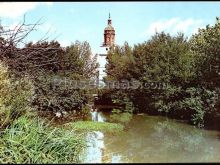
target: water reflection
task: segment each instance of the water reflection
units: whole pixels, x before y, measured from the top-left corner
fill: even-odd
[[[155,132],[151,135],[153,139],[157,141],[161,141],[159,150],[157,151],[161,153],[168,152],[168,157],[171,153],[176,156],[174,157],[171,155],[172,160],[168,160],[168,159],[165,161],[173,161],[178,162],[178,161],[185,162],[199,162],[210,161],[214,160],[215,162],[215,157],[217,162],[219,156],[214,154],[219,152],[218,148],[214,148],[208,136],[206,137],[206,132],[190,126],[186,127],[184,126],[186,125],[182,125],[169,121],[165,121],[163,122],[158,122],[154,127]],[[219,146],[219,141],[218,144]]]
[[[91,111],[92,121],[103,122],[107,121],[106,120],[106,118],[102,112],[98,112],[98,110],[93,110],[95,111]]]
[[[99,131],[93,131],[88,133],[87,134],[86,139],[88,146],[85,151],[85,158],[84,162],[91,163],[102,163],[105,156],[105,152],[104,137],[104,133],[103,133]],[[92,121],[101,122],[107,121],[103,114],[102,112],[98,112],[96,108],[95,110],[91,111],[91,113]]]
[[[93,163],[101,163],[102,161],[104,146],[103,135],[104,134],[98,131],[96,131],[88,133],[86,138],[88,146],[86,149],[85,153],[86,159],[85,158],[84,162]]]
[[[211,131],[199,129],[187,124],[174,120],[163,117],[151,116],[144,115],[142,116],[134,116],[128,125],[129,129],[126,131],[118,135],[105,135],[101,132],[97,131],[88,133],[87,139],[89,145],[86,155],[85,163],[100,163],[104,162],[115,163],[128,162],[141,163],[154,162],[152,163],[173,162],[220,162],[220,142],[219,137],[220,133],[217,131]],[[102,112],[97,112],[96,117],[92,118],[97,120],[103,122],[107,119]]]

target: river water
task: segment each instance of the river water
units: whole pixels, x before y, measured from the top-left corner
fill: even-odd
[[[84,152],[85,158],[83,162],[88,163],[156,163],[179,162],[220,162],[220,132],[195,128],[195,127],[180,121],[159,116],[139,115],[134,115],[131,121],[129,122],[128,127],[124,132],[115,135],[109,134],[105,134],[99,131],[91,132],[87,134],[88,146]],[[108,115],[104,115],[101,111],[96,114],[92,113],[93,119],[98,122],[104,122],[108,120]]]

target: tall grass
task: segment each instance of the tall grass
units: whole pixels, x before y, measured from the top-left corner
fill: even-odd
[[[12,124],[10,128],[6,128],[5,130],[1,132],[0,147],[0,163],[80,163],[79,157],[81,150],[85,144],[82,136],[78,134],[76,135],[73,130],[65,130],[62,128],[52,128],[41,119],[37,117],[33,118],[26,115],[19,118]]]

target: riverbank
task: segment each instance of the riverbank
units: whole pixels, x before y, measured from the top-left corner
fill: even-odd
[[[203,129],[199,129],[181,120],[172,119],[162,116],[152,116],[145,114],[134,114],[127,122],[123,124],[119,122],[115,123],[110,122],[111,114],[107,112],[98,111],[98,121],[92,121],[92,115],[88,117],[88,120],[71,122],[60,125],[56,125],[49,123],[42,118],[33,114],[26,115],[19,118],[7,129],[1,135],[1,141],[2,147],[0,151],[1,156],[0,161],[2,163],[78,163],[144,163],[148,162],[150,163],[187,162],[220,162],[219,154],[220,150],[220,131],[216,131]]]

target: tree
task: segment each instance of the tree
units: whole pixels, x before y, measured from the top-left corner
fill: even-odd
[[[88,42],[84,42],[80,43],[81,42],[77,41],[75,43],[71,45],[66,47],[66,51],[65,51],[63,59],[64,59],[63,68],[65,70],[70,70],[76,74],[80,75],[85,78],[89,78],[87,79],[94,77],[96,74],[98,65],[97,60],[97,56],[92,57],[92,54],[90,46]]]
[[[184,35],[180,33],[175,36],[163,33],[157,33],[149,40],[143,43],[135,45],[132,49],[126,42],[123,47],[117,47],[108,53],[108,61],[106,69],[107,76],[105,80],[114,80],[121,81],[124,79],[131,80],[129,81],[135,80],[139,82],[139,87],[134,89],[130,88],[125,90],[121,88],[110,90],[111,98],[116,100],[121,103],[125,103],[125,100],[129,100],[135,105],[135,111],[141,111],[153,114],[162,114],[177,118],[190,120],[195,125],[204,126],[204,117],[210,112],[214,112],[212,110],[217,98],[216,91],[213,91],[208,88],[201,86],[202,85],[198,80],[199,75],[198,72],[198,63],[201,63],[197,57],[198,52],[191,49],[191,42],[188,42]]]
[[[205,87],[217,94],[216,95],[216,103],[212,106],[212,110],[210,111],[209,112],[209,119],[213,120],[217,118],[218,121],[220,121],[220,101],[219,97],[220,93],[220,82],[219,84],[220,78],[220,19],[216,16],[216,21],[214,25],[212,26],[208,25],[204,28],[203,29],[199,29],[197,34],[193,35],[190,40],[191,50],[196,54],[195,59],[196,57],[196,71],[198,76],[197,79],[201,86]],[[214,99],[208,98],[207,101],[209,102]]]
[[[198,33],[192,36],[190,40],[191,49],[195,52],[197,64],[196,63],[197,68],[197,72],[199,76],[199,81],[205,82],[203,84],[213,88],[214,87],[220,87],[220,82],[219,84],[220,76],[220,21],[218,17],[217,16],[215,25],[212,26],[208,25],[203,29],[199,29]]]
[[[4,29],[4,30],[0,32],[0,60],[4,62],[8,67],[10,74],[18,78],[24,75],[33,82],[35,91],[32,97],[32,106],[41,111],[60,112],[78,110],[79,112],[88,101],[87,89],[83,89],[77,88],[71,84],[72,81],[90,79],[94,77],[97,66],[96,57],[92,57],[91,49],[88,42],[76,42],[70,46],[64,48],[60,46],[59,42],[55,41],[47,41],[46,39],[42,39],[35,43],[29,42],[31,43],[23,44],[23,43],[28,34],[32,32],[38,24],[25,24],[25,19],[24,22],[18,25],[15,29],[9,30]]]

